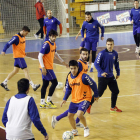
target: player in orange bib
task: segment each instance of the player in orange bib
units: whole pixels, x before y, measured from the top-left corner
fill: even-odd
[[[86,73],[87,75],[88,67],[87,63],[88,55],[88,50],[86,48],[82,48],[80,51],[80,58],[77,60],[78,64],[78,72]],[[51,124],[53,129],[54,129],[57,122],[60,121],[60,120],[68,115],[68,110],[66,110],[66,111],[59,115],[60,116],[54,116],[56,115],[52,116],[52,123]],[[76,126],[79,127],[83,127],[83,125],[78,121],[80,121],[78,117],[76,120]],[[64,92],[64,94],[66,90],[65,86],[63,90]],[[66,81],[67,83],[68,77],[67,75]],[[71,72],[68,73],[68,74],[69,75]],[[66,87],[66,84],[65,85]]]
[[[77,60],[78,64],[78,72],[81,72],[87,74],[88,68],[87,60],[88,58],[88,50],[85,48],[81,48],[80,51],[80,59]],[[61,114],[57,116],[53,115],[52,117],[52,121],[51,123],[53,130],[55,127],[56,123],[57,123],[63,118],[68,116],[68,110],[67,110]],[[82,128],[84,127],[82,123],[80,123],[80,121],[78,117],[76,119],[76,127],[80,127]],[[90,111],[92,103],[90,103],[89,108],[87,110],[88,113],[90,113]],[[63,92],[64,90],[64,94],[66,92],[66,88],[64,86]],[[96,100],[96,97],[95,99],[93,95],[92,97],[92,101]],[[67,83],[68,77],[67,75],[66,81]],[[70,71],[68,75],[71,73]],[[96,90],[93,92],[97,92]],[[65,85],[66,87],[66,84]]]
[[[97,91],[97,86],[96,84],[89,75],[86,74],[81,72],[79,74],[78,69],[78,62],[75,60],[71,60],[69,63],[70,70],[71,72],[68,77],[68,80],[66,86],[66,90],[65,95],[62,102],[61,106],[66,103],[67,100],[71,93],[72,97],[72,99],[70,104],[69,106],[69,110],[68,117],[71,125],[73,129],[72,132],[74,135],[78,135],[78,132],[76,128],[76,124],[75,121],[74,116],[77,112],[77,116],[83,124],[84,126],[84,137],[90,136],[89,135],[89,129],[87,125],[86,120],[84,116],[84,114],[88,107],[90,103],[92,98],[91,89],[94,91]],[[98,99],[98,92],[94,92],[94,98],[95,96],[97,101]]]
[[[56,108],[57,106],[52,103],[52,96],[56,87],[58,83],[57,79],[53,70],[53,63],[54,57],[56,58],[62,63],[67,66],[67,65],[64,61],[59,55],[56,51],[56,46],[55,42],[56,38],[58,35],[58,33],[54,30],[50,30],[49,35],[49,40],[45,42],[44,43],[42,47],[38,57],[40,65],[40,68],[42,72],[42,76],[43,84],[41,90],[41,99],[40,108],[46,108],[46,106],[50,108]],[[49,92],[46,103],[45,100],[46,90],[49,84],[50,81],[53,84],[50,87]]]
[[[0,54],[5,55],[6,51],[10,46],[11,44],[13,48],[13,57],[15,60],[14,65],[14,69],[8,76],[1,84],[1,85],[6,91],[10,91],[9,90],[7,86],[8,79],[9,81],[14,75],[18,73],[20,68],[24,71],[25,75],[26,78],[30,81],[30,85],[31,85],[34,91],[36,91],[40,86],[40,84],[36,85],[33,83],[29,75],[28,68],[27,70],[27,65],[24,58],[26,55],[25,50],[26,46],[25,37],[30,31],[30,29],[26,26],[24,26],[21,31],[13,36],[11,40],[7,43],[6,44],[4,47],[3,52]]]

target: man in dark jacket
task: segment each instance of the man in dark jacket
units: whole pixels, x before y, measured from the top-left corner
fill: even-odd
[[[44,16],[46,16],[46,15],[42,2],[43,4],[44,0],[40,0],[35,4],[36,12],[36,17],[40,25],[40,27],[39,31],[35,34],[34,35],[37,40],[39,34],[41,33],[41,38],[42,40],[44,35],[43,32],[43,28],[44,20]]]

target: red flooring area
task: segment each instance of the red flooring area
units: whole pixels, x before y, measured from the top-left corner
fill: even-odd
[[[133,45],[126,45],[122,46],[114,46],[114,50],[116,50],[118,52],[119,56],[119,60],[121,61],[134,60],[139,59],[139,55],[135,53],[135,46]],[[65,61],[66,62],[70,62],[68,61],[73,59],[76,60],[79,58],[79,54],[80,54],[78,49],[72,49],[70,50],[59,50],[57,51],[60,55]],[[38,57],[38,53],[40,52],[34,52],[30,53],[27,53],[27,56],[33,58],[37,59]],[[97,54],[104,49],[106,48],[104,47],[99,47],[97,53]],[[60,64],[60,62],[59,61],[55,59],[54,62],[58,64]]]

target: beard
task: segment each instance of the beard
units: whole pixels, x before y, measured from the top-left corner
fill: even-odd
[[[83,61],[87,61],[88,58],[87,57],[85,58],[81,57],[81,58]]]

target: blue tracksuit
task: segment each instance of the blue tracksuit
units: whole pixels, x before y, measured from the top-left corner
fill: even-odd
[[[95,20],[92,18],[89,22],[85,21],[84,21],[82,26],[81,31],[82,38],[84,38],[84,31],[86,30],[85,46],[86,49],[88,50],[97,51],[96,46],[97,48],[97,44],[99,40],[99,26],[101,29],[101,37],[104,37],[104,26],[103,26],[96,20]]]
[[[118,77],[120,74],[119,61],[118,57],[118,53],[114,50],[111,52],[110,52],[106,49],[105,49],[101,51],[98,55],[96,59],[94,64],[98,72],[98,77],[103,77],[101,74],[105,72],[108,74],[106,78],[109,78],[114,76],[113,73],[113,66],[114,64]]]
[[[131,22],[133,20],[134,21],[133,24],[133,34],[136,35],[138,33],[140,33],[140,7],[137,9],[133,8],[131,9],[130,18]]]
[[[104,26],[101,25],[97,20],[91,19],[91,21],[87,22],[88,21],[84,21],[82,26],[81,31],[82,38],[84,38],[84,32],[86,29],[86,38],[98,39],[97,40],[99,39],[99,26],[101,29],[101,37],[104,37]]]
[[[50,19],[48,18],[44,19],[44,25],[46,28],[47,32],[45,40],[46,42],[49,38],[49,31],[52,29],[56,31],[57,31],[57,25],[60,25],[60,22],[57,18],[53,17]]]

